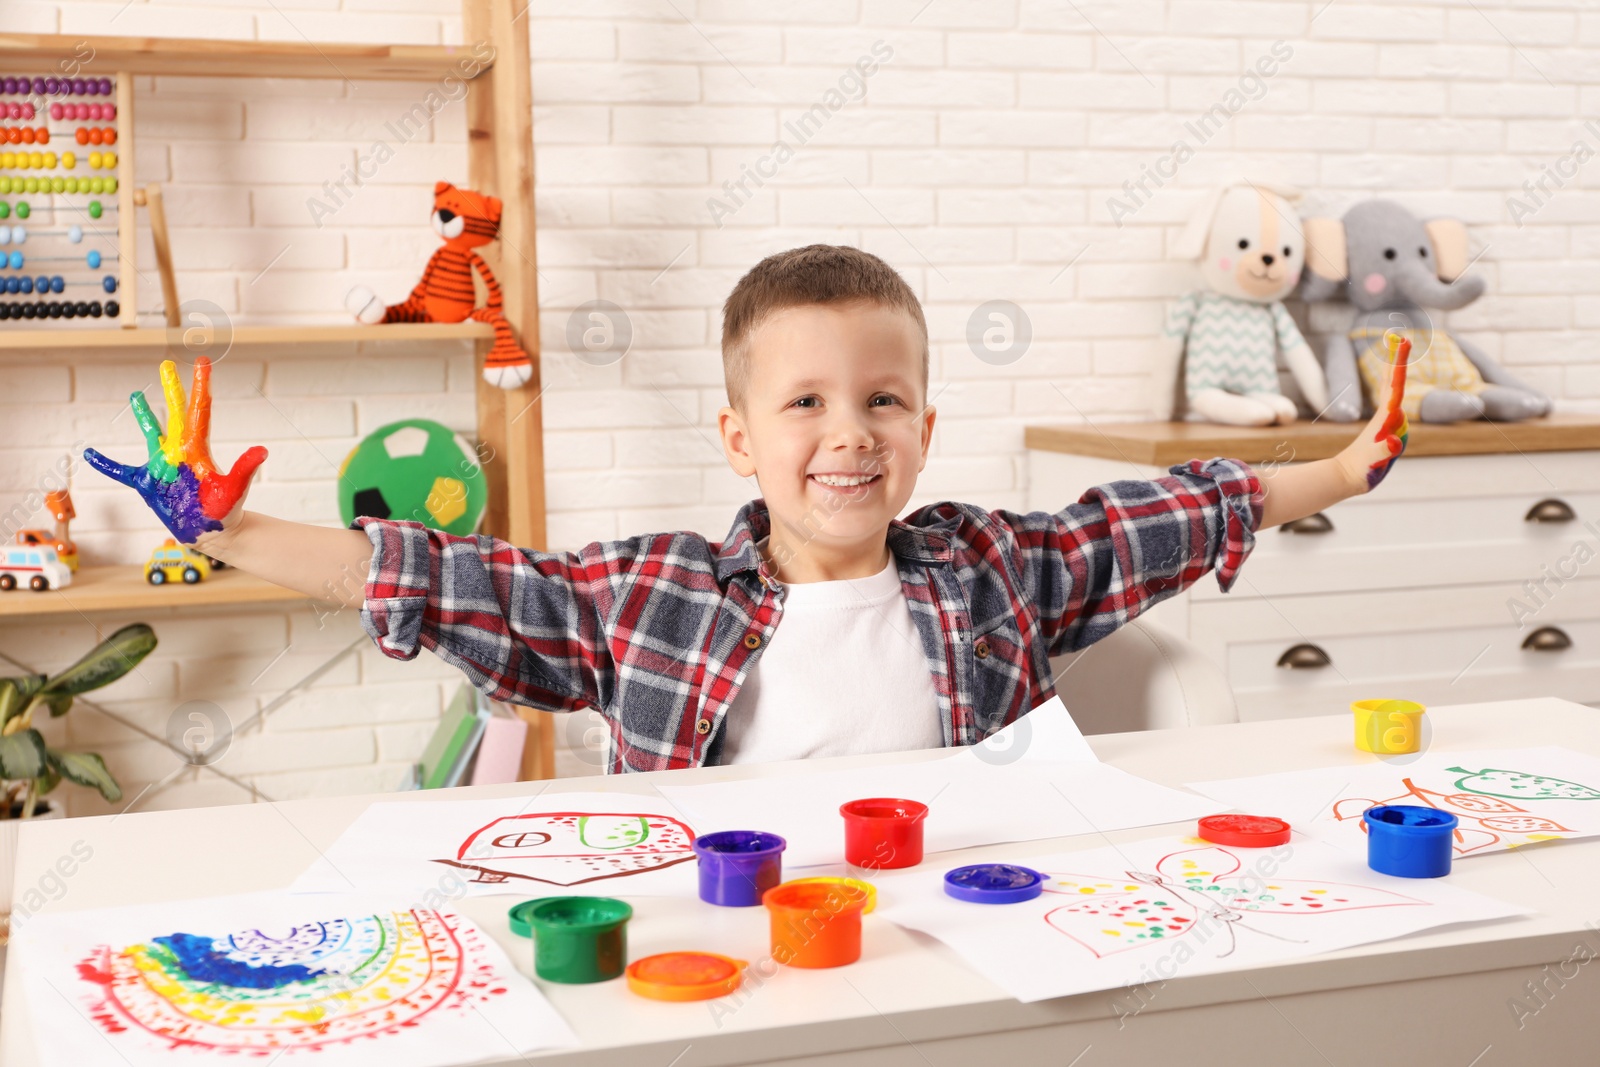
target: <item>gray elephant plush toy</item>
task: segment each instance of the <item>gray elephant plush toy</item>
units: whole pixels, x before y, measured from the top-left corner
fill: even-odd
[[[1324,361],[1330,401],[1324,417],[1337,422],[1357,421],[1362,414],[1360,381],[1365,381],[1370,397],[1379,396],[1388,371],[1383,336],[1392,331],[1412,341],[1403,409],[1409,419],[1438,424],[1485,417],[1495,421],[1518,421],[1550,413],[1552,400],[1516,379],[1478,347],[1435,326],[1429,310],[1456,310],[1476,300],[1486,287],[1481,276],[1462,276],[1469,262],[1465,227],[1454,219],[1421,220],[1393,201],[1371,200],[1353,206],[1341,219],[1315,218],[1304,221],[1307,250],[1302,296],[1309,304],[1344,297],[1358,312],[1349,330],[1331,337]]]

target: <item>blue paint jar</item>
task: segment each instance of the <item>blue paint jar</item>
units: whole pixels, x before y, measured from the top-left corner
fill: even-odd
[[[693,842],[692,849],[698,859],[699,895],[702,900],[719,906],[748,907],[760,905],[764,892],[782,882],[781,856],[786,847],[786,840],[777,834],[740,830],[719,832],[702,835]]]
[[[1380,805],[1369,809],[1363,814],[1368,840],[1368,863],[1370,868],[1381,873],[1408,878],[1433,878],[1450,874],[1453,856],[1454,834],[1459,821],[1455,815],[1431,807],[1415,805]]]

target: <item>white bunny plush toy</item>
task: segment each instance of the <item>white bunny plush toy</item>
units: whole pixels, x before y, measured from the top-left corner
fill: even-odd
[[[1281,393],[1276,369],[1279,350],[1308,404],[1318,412],[1327,403],[1327,388],[1322,368],[1282,303],[1301,278],[1305,246],[1298,215],[1290,203],[1298,194],[1290,190],[1246,182],[1213,190],[1190,221],[1173,252],[1178,258],[1198,260],[1205,287],[1191,292],[1168,309],[1166,346],[1157,376],[1156,414],[1171,419],[1177,403],[1173,385],[1181,368],[1188,409],[1195,416],[1218,423],[1259,426],[1294,422],[1298,414],[1295,402]]]

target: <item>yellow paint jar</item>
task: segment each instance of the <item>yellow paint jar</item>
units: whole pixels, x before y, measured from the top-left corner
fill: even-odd
[[[1384,755],[1406,754],[1418,751],[1421,741],[1423,705],[1410,701],[1391,699],[1375,699],[1352,702],[1351,709],[1354,715],[1355,745],[1359,750]]]

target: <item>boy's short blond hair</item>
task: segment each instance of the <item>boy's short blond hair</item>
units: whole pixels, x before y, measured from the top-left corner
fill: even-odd
[[[723,312],[722,351],[726,387],[730,405],[742,410],[749,384],[749,340],[756,327],[774,312],[796,306],[867,302],[906,311],[916,323],[922,338],[922,387],[926,393],[928,374],[928,330],[921,305],[904,279],[881,258],[854,247],[815,244],[778,253],[764,259],[740,279],[725,302]]]

